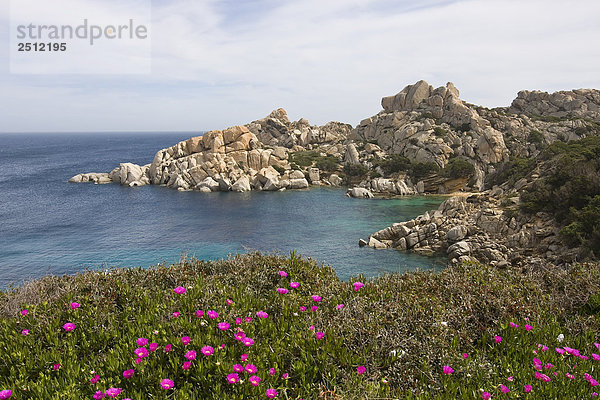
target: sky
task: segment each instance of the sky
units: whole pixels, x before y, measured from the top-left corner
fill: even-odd
[[[454,82],[464,101],[489,107],[508,106],[521,89],[553,91],[580,88],[600,88],[600,0],[468,0],[462,1],[440,0],[128,0],[135,7],[151,7],[150,44],[147,61],[150,68],[136,73],[17,73],[10,68],[13,52],[11,14],[8,0],[0,0],[0,132],[199,131],[219,129],[260,119],[279,107],[285,108],[291,119],[307,118],[312,124],[321,125],[332,120],[355,124],[381,110],[381,98],[398,92],[407,85],[423,79],[435,87]],[[92,15],[97,15],[99,6],[105,14],[113,13],[115,0],[76,0]],[[66,11],[59,7],[43,15],[49,20],[60,20]],[[85,65],[86,58],[76,61]]]

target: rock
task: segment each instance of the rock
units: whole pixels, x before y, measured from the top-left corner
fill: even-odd
[[[312,183],[320,181],[320,172],[318,168],[309,168],[308,173],[308,177],[310,182]]]
[[[358,164],[360,163],[358,151],[353,143],[350,143],[347,147],[345,157],[345,163],[348,164]]]
[[[244,192],[249,191],[251,190],[249,177],[245,175],[241,177],[232,185],[231,190],[235,192]]]
[[[368,245],[368,242],[363,239],[359,239],[359,247],[363,247]]]
[[[212,191],[219,191],[220,187],[220,184],[212,178],[211,177],[207,177],[196,186],[195,188],[199,190],[200,189],[204,187],[206,187]]]
[[[369,238],[368,246],[371,247],[378,249],[384,249],[388,247],[383,243],[372,237]]]
[[[78,174],[69,179],[68,182],[73,183],[79,183],[84,182],[84,178],[84,174]],[[86,182],[87,182],[87,178],[85,181]]]
[[[129,183],[136,181],[140,181],[144,174],[141,167],[138,165],[130,163],[121,163],[119,172],[120,182],[123,185],[129,185]]]
[[[304,178],[299,178],[301,179],[290,179],[290,188],[293,189],[304,189],[309,187],[309,185],[308,181]]]
[[[468,232],[468,230],[466,226],[462,225],[459,225],[452,228],[448,231],[446,235],[447,239],[450,243],[454,243],[459,241],[463,239],[467,236]]]
[[[464,241],[461,241],[456,243],[449,247],[448,246],[447,253],[449,258],[458,258],[462,256],[467,256],[471,253],[471,248],[468,243]]]
[[[336,174],[331,174],[329,177],[329,183],[333,186],[341,186],[343,182],[342,178],[341,178]]]
[[[347,195],[350,197],[357,198],[372,198],[374,197],[370,190],[364,188],[356,187],[352,188],[347,191]]]
[[[289,174],[289,178],[292,179],[304,179],[305,177],[304,173],[300,172],[302,171],[294,170]]]

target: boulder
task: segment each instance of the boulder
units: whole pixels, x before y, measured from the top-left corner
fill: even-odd
[[[309,187],[309,183],[308,182],[305,178],[300,178],[302,179],[290,179],[290,188],[293,189],[304,189]]]
[[[460,241],[448,247],[447,252],[449,259],[457,258],[457,259],[463,256],[467,256],[470,255],[471,249],[471,248],[468,242],[464,241]]]
[[[468,230],[466,226],[462,225],[457,225],[449,230],[446,235],[448,242],[453,243],[457,242],[463,239],[467,236],[468,232]]]
[[[333,186],[341,186],[343,182],[342,178],[340,177],[336,174],[331,174],[329,177],[329,183]]]
[[[231,190],[235,192],[246,192],[251,190],[249,177],[245,175],[241,177],[232,185]]]
[[[292,179],[304,179],[305,177],[304,173],[298,170],[294,170],[289,174],[289,178]]]
[[[216,181],[211,177],[207,177],[197,185],[196,185],[195,189],[199,189],[203,187],[206,187],[210,189],[210,191],[219,191],[220,187],[219,183]]]
[[[355,187],[355,188],[348,189],[347,194],[349,197],[358,198],[372,198],[374,197],[370,190],[363,188],[359,187]]]
[[[308,177],[310,182],[313,183],[320,181],[320,172],[318,168],[309,168],[308,171]]]
[[[345,160],[346,165],[347,164],[358,164],[360,163],[358,151],[353,143],[349,143],[346,149]]]

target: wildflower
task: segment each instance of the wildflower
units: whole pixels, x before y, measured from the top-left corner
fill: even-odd
[[[544,352],[548,350],[550,348],[546,347],[548,346],[542,345],[541,350]]]
[[[600,343],[594,343],[594,346],[598,349],[600,349]]]
[[[282,288],[277,288],[277,292],[281,294],[286,294],[290,291],[288,289]]]
[[[497,334],[495,337],[494,335],[494,339],[496,343],[501,343],[502,341],[502,337],[498,336]]]
[[[316,339],[319,340],[323,339],[325,335],[323,332],[316,332]]]
[[[190,337],[186,336],[185,336],[181,338],[182,342],[184,345],[188,345],[191,341]]]
[[[254,386],[258,386],[261,380],[259,376],[254,375],[249,378],[249,380],[250,384]]]
[[[598,361],[600,361],[600,355],[593,353],[592,352],[592,356],[593,360]]]
[[[245,333],[243,331],[239,331],[234,334],[234,339],[239,340],[237,341],[242,341],[245,337]]]
[[[100,376],[96,374],[97,375],[95,375],[91,378],[90,379],[90,383],[95,384],[99,381],[100,377]]]
[[[24,329],[21,331],[21,335],[23,336],[27,336],[30,332],[28,329]]]
[[[2,399],[2,400],[10,398],[12,395],[12,390],[1,390],[0,393],[0,399]]]
[[[227,375],[227,380],[229,384],[234,384],[238,382],[239,382],[240,379],[238,374],[236,373],[232,373]]]
[[[599,383],[594,379],[593,378],[588,381],[589,382],[591,386],[598,386]]]
[[[524,328],[526,331],[530,331],[534,328],[530,325],[526,324],[525,326],[524,324]]]
[[[302,306],[298,309],[302,312],[303,312],[307,310],[307,307],[303,306]]]
[[[242,362],[245,362],[248,358],[249,357],[248,354],[242,354],[241,357],[240,356]]]
[[[513,322],[510,322],[510,326],[511,328],[515,328],[519,327],[519,325]]]
[[[282,277],[287,277],[288,275],[285,271],[281,270],[280,269],[279,274]]]
[[[310,331],[314,331],[315,329],[315,327],[316,326],[312,325],[308,327],[309,332]]]
[[[250,317],[246,317],[245,319],[247,323],[250,323],[252,320],[252,318]]]
[[[187,361],[183,363],[183,367],[181,367],[185,370],[189,370],[191,367],[191,362],[189,361]]]
[[[554,365],[550,363],[548,363],[544,365],[544,369],[547,370],[548,370],[554,367]]]
[[[562,355],[566,354],[565,353],[565,350],[561,348],[555,348],[556,352]]]
[[[174,382],[171,380],[166,378],[162,380],[160,384],[161,386],[164,390],[168,390],[174,387]]]
[[[357,373],[360,375],[364,374],[366,371],[366,367],[362,366],[358,366],[357,369]]]
[[[267,397],[271,399],[277,397],[278,393],[279,392],[275,389],[271,388],[269,389],[267,389],[266,394]]]
[[[594,397],[594,398],[598,396],[598,393],[594,392],[593,394],[592,392],[592,397]]]
[[[282,379],[289,379],[289,375],[288,373],[284,373],[283,375],[282,373]]]
[[[318,309],[318,307],[316,306],[312,306],[311,308],[312,312],[316,312]]]
[[[275,368],[270,368],[268,372],[269,374],[269,375],[273,376],[277,373],[276,372]]]
[[[514,379],[514,377],[512,376],[510,376],[506,379],[510,382],[512,382]]]
[[[55,371],[59,370],[61,368],[61,364],[59,363],[55,364],[53,364],[52,369]]]
[[[233,301],[231,299],[227,298],[226,301],[226,305],[232,305],[233,303]]]
[[[119,396],[123,390],[122,388],[116,388],[112,387],[108,389],[107,389],[105,393],[106,396],[112,398]]]
[[[130,369],[123,371],[123,374],[122,374],[125,379],[131,379],[134,374],[134,369]]]
[[[467,353],[462,353],[462,355],[463,359],[467,359],[469,356],[469,354]]]
[[[104,397],[104,395],[102,391],[96,391],[92,397],[97,400],[105,398]]]
[[[136,340],[136,344],[139,346],[146,346],[148,343],[148,339],[144,338],[139,338]]]
[[[187,359],[191,361],[195,360],[197,355],[197,352],[193,350],[189,350],[191,351],[185,352],[187,353],[183,356]]]
[[[524,391],[525,393],[529,393],[531,392],[533,388],[532,385],[527,384],[525,385],[524,386]]]
[[[584,379],[590,381],[588,380],[592,379],[591,375],[587,373],[584,373]]]
[[[178,311],[174,312],[173,311],[172,316],[173,318],[177,318],[181,315],[180,312],[176,312]]]
[[[251,364],[247,364],[244,369],[245,369],[246,372],[250,374],[253,374],[257,372],[257,367],[255,365]]]
[[[237,325],[241,325],[243,323],[243,319],[238,317],[238,318],[235,319],[236,326]]]
[[[446,365],[444,366],[443,367],[443,372],[445,375],[449,375],[453,373],[454,371],[450,366]]]
[[[24,316],[28,315],[29,311],[28,309],[23,309],[25,310],[21,310],[20,313],[23,317]]]
[[[209,310],[211,311],[207,311],[209,312],[207,313],[210,319],[214,319],[218,318],[218,314],[219,315],[216,311],[212,310]]]
[[[73,331],[76,327],[74,323],[66,323],[63,325],[63,329],[68,332],[71,331]]]
[[[491,398],[491,394],[487,392],[483,392],[482,395],[482,400],[489,400]]]
[[[243,345],[248,347],[253,345],[254,344],[254,340],[250,338],[246,337],[242,340]]]
[[[589,357],[582,355],[579,357],[583,360],[589,360]]]
[[[568,378],[573,380],[575,378],[574,375],[567,373],[564,375]]]
[[[179,286],[172,290],[174,291],[174,292],[178,294],[182,294],[186,293],[186,288],[181,286]]]
[[[343,304],[339,304],[335,306],[335,309],[339,310],[343,308],[344,307],[346,306]]]
[[[72,302],[71,304],[70,302],[70,306],[71,310],[74,310],[79,308],[80,306],[80,304],[76,302]]]
[[[353,282],[354,291],[359,291],[364,285],[363,283],[359,282],[355,282],[354,284]]]
[[[202,347],[201,351],[203,355],[208,356],[212,355],[214,352],[214,351],[213,347],[209,346],[206,346]]]
[[[158,344],[156,343],[150,343],[148,347],[148,348],[151,352],[155,352],[157,350],[158,346]]]
[[[167,353],[171,351],[172,347],[172,345],[171,344],[167,344],[166,346],[165,344],[164,351],[166,353]]]
[[[141,364],[143,360],[141,359],[143,358],[138,357],[138,358],[134,360],[134,363],[137,365]]]
[[[322,299],[322,297],[317,295],[313,295],[311,296],[313,301],[316,302],[320,302]]]
[[[243,372],[244,368],[242,365],[238,364],[234,364],[233,366],[234,372]]]
[[[299,288],[300,284],[299,282],[291,282],[290,285],[290,287],[294,289]]]
[[[506,393],[510,392],[510,389],[503,385],[500,385],[500,390],[502,393]]]
[[[134,350],[134,354],[140,358],[143,358],[148,357],[149,354],[147,349],[144,347],[140,347]]]
[[[262,311],[258,311],[256,314],[258,318],[262,318],[263,319],[268,318],[268,314],[266,312]]]
[[[226,322],[222,322],[218,324],[218,328],[223,331],[228,330],[230,328],[230,324]]]
[[[196,311],[196,315],[199,319],[200,318],[204,315],[204,311],[199,309],[197,310]]]
[[[221,344],[220,347],[221,350],[225,348],[227,346],[225,344]]]
[[[564,334],[559,334],[557,338],[557,340],[560,344],[564,339]]]

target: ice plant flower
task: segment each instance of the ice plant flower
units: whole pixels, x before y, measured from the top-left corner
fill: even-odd
[[[247,354],[242,354],[240,357],[241,361],[244,362],[248,359],[249,355]]]
[[[307,307],[303,306],[302,306],[298,309],[302,312],[303,312],[307,310]]]
[[[122,374],[125,379],[131,379],[134,374],[134,369],[130,369],[123,371],[123,374]]]
[[[226,305],[230,305],[234,303],[233,302],[231,299],[227,298],[226,301]]]
[[[311,308],[312,312],[316,312],[318,310],[318,306],[314,305],[316,306],[312,306]]]
[[[116,388],[112,387],[108,389],[107,389],[105,393],[106,396],[111,398],[118,397],[121,393],[123,389],[121,388]]]
[[[325,335],[323,332],[316,332],[316,339],[319,340],[323,339]]]
[[[156,343],[150,343],[148,347],[148,348],[151,352],[155,352],[157,350],[158,346],[158,344]]]
[[[514,377],[512,376],[510,376],[506,379],[510,382],[512,382],[514,379]]]
[[[255,374],[257,371],[257,367],[255,365],[251,364],[246,364],[244,368],[247,373],[250,374]]]
[[[300,285],[300,283],[298,282],[291,282],[290,285],[291,288],[295,289],[299,287]]]
[[[281,270],[280,269],[279,274],[282,277],[287,277],[288,275],[285,271]]]
[[[171,380],[166,378],[162,380],[160,384],[161,386],[164,390],[168,390],[174,387],[174,382]]]
[[[254,386],[258,386],[261,380],[259,376],[254,375],[249,378],[249,380],[250,384]]]
[[[570,379],[573,380],[575,378],[574,375],[567,373],[566,372],[565,376]]]
[[[359,282],[355,282],[354,284],[353,282],[354,291],[359,291],[364,285],[363,283]]]
[[[28,329],[24,329],[21,331],[21,335],[23,336],[27,336],[30,332]]]
[[[104,393],[101,391],[96,391],[92,397],[97,400],[99,400],[104,398]]]
[[[506,386],[501,384],[500,386],[500,390],[504,393],[506,394],[510,392],[509,388]]]
[[[336,308],[334,309],[339,310],[345,307],[345,305],[343,304],[339,304],[334,307]]]
[[[230,384],[234,384],[238,382],[239,382],[240,379],[238,374],[236,373],[232,373],[227,375],[227,382]]]
[[[594,343],[594,346],[598,349],[600,350],[600,343]]]
[[[55,364],[53,364],[52,369],[56,371],[60,369],[61,368],[61,364],[59,363]]]
[[[186,292],[186,288],[181,286],[179,286],[172,290],[176,293],[179,294],[185,294]]]
[[[144,347],[140,347],[134,350],[134,354],[140,358],[143,358],[148,357],[149,354],[147,349]]]
[[[279,392],[275,389],[271,388],[266,390],[266,395],[269,399],[273,399],[273,398],[277,397],[278,393]]]
[[[252,318],[248,316],[248,317],[245,318],[245,320],[248,324],[249,323],[252,321]]]
[[[592,352],[592,356],[593,360],[598,361],[600,361],[600,355],[593,353]]]
[[[90,379],[90,383],[95,384],[99,381],[100,377],[100,376],[96,374],[97,375],[95,375],[91,378]]]
[[[366,367],[364,366],[358,366],[357,369],[356,368],[358,374],[361,375],[365,373],[366,371]]]
[[[526,324],[525,326],[524,324],[524,328],[526,331],[530,331],[534,328],[530,325]]]
[[[524,386],[524,391],[525,393],[529,393],[531,392],[533,388],[532,385],[527,384],[525,385]]]
[[[467,359],[469,356],[469,354],[467,353],[462,353],[462,355],[463,359]]]
[[[556,350],[555,348],[556,352],[562,355],[566,354],[565,353],[565,350],[561,348],[556,348]]]
[[[185,336],[181,338],[181,340],[184,345],[188,345],[191,341],[190,337],[186,336]]]
[[[278,293],[282,294],[286,294],[290,291],[288,289],[284,288],[278,288],[276,289]]]
[[[275,368],[270,368],[268,372],[269,374],[269,375],[273,376],[277,373],[276,372]]]
[[[239,340],[237,341],[242,341],[245,337],[245,333],[243,331],[239,331],[234,334],[234,339]]]
[[[189,361],[187,361],[183,363],[183,367],[181,367],[185,370],[189,370],[191,367],[191,362]]]
[[[262,311],[258,311],[256,314],[258,318],[259,318],[263,319],[268,318],[268,314],[266,312]]]
[[[496,343],[501,343],[502,341],[502,337],[498,336],[497,334],[495,337],[494,335],[494,339]]]
[[[282,379],[289,379],[289,373],[285,373],[283,374],[282,375]]]
[[[189,350],[191,351],[185,352],[187,353],[183,356],[187,359],[191,361],[195,360],[197,355],[197,352],[193,350]]]
[[[519,325],[513,322],[510,322],[510,326],[511,328],[515,328],[519,327]]]
[[[314,331],[315,330],[315,326],[314,325],[310,325],[312,326],[309,326],[309,330]]]
[[[173,311],[172,316],[173,318],[177,318],[181,315],[180,312],[176,312],[178,311],[174,312]]]
[[[71,310],[74,310],[79,308],[80,306],[80,304],[76,302],[72,302],[71,304],[70,302],[70,306]]]
[[[214,352],[214,348],[210,346],[203,346],[201,350],[201,353],[206,356],[209,356],[213,354]]]
[[[443,372],[445,375],[449,375],[453,373],[454,371],[450,366],[446,365],[444,366],[443,367]]]
[[[322,299],[322,297],[317,295],[312,295],[311,297],[314,302],[320,302]]]
[[[203,317],[204,313],[204,311],[199,309],[197,310],[196,311],[196,316],[199,318]]]
[[[146,346],[148,343],[148,339],[146,338],[139,338],[136,340],[136,344],[139,346]]]
[[[222,322],[218,324],[218,328],[223,331],[228,330],[230,328],[230,324],[226,322]]]
[[[242,365],[238,364],[234,364],[233,366],[234,372],[242,372],[244,371],[244,367]]]
[[[12,395],[12,390],[1,390],[0,393],[0,399],[4,400],[10,398]]]
[[[482,395],[482,400],[489,400],[491,398],[491,394],[487,392],[483,392]]]
[[[23,317],[24,316],[28,315],[29,311],[28,309],[23,309],[25,310],[21,310],[20,313]]]
[[[246,337],[242,340],[243,345],[248,347],[254,345],[254,340],[250,338]]]
[[[68,332],[73,331],[76,327],[74,323],[66,323],[63,325],[63,329]]]
[[[238,317],[238,318],[235,319],[236,326],[237,325],[241,325],[243,323],[243,319]]]
[[[166,353],[167,353],[171,351],[172,347],[172,345],[171,344],[167,344],[166,346],[165,344],[164,351]]]
[[[212,310],[211,310],[207,312],[208,316],[210,319],[214,319],[218,318],[218,314],[219,315],[216,311]]]

